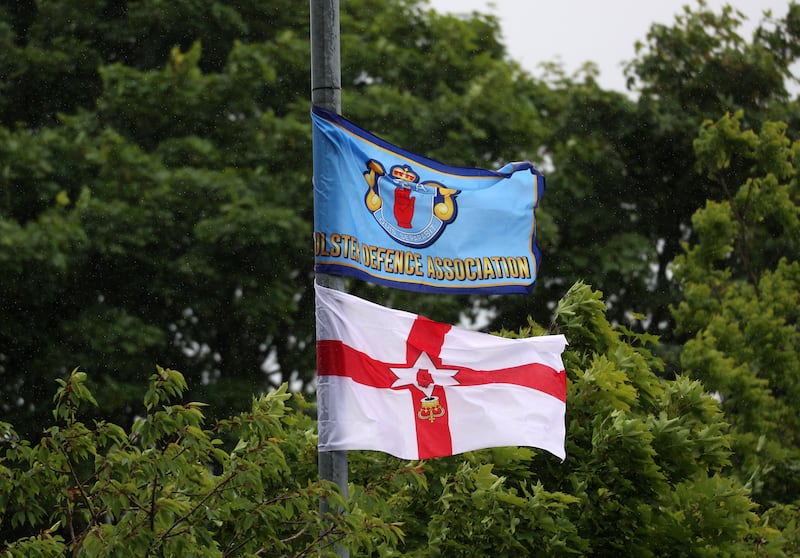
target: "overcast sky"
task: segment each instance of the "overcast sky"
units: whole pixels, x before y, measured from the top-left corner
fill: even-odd
[[[599,83],[604,89],[625,90],[622,63],[634,58],[634,45],[637,40],[644,40],[650,25],[655,22],[671,24],[684,5],[697,6],[696,0],[493,0],[429,0],[430,6],[440,12],[465,13],[476,11],[495,14],[499,17],[505,41],[512,58],[518,61],[534,75],[541,75],[537,65],[542,62],[561,61],[569,74],[575,71],[584,61],[596,62],[600,70]],[[764,10],[771,9],[774,17],[786,16],[790,0],[707,0],[707,5],[715,11],[728,3],[744,13],[749,18],[740,34],[749,40],[751,32]]]

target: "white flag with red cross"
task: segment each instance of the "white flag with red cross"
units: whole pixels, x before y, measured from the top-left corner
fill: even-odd
[[[411,313],[387,308],[339,291],[316,285],[319,451],[377,450],[405,459],[424,459],[447,456],[489,447],[528,446],[543,449],[564,460],[566,377],[561,355],[568,342],[562,334],[511,340],[441,323]]]

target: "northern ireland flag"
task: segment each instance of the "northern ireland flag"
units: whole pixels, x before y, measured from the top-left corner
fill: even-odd
[[[562,334],[519,339],[503,338],[432,321],[414,314],[384,307],[339,291],[316,285],[319,451],[378,450],[405,459],[426,459],[497,446],[529,446],[543,449],[564,460],[566,381],[561,355],[568,342]]]

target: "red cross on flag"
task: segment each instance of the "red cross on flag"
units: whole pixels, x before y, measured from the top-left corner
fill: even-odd
[[[502,446],[529,446],[544,449],[564,460],[566,381],[561,355],[568,342],[562,334],[521,339],[507,339],[436,322],[414,314],[384,307],[339,291],[316,285],[319,451],[378,450],[405,459],[424,459],[452,455],[477,449]]]

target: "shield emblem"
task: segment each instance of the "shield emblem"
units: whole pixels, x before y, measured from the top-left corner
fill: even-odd
[[[437,182],[429,181],[418,183],[418,175],[408,166],[393,166],[388,174],[379,162],[371,159],[367,164],[367,171],[364,175],[369,187],[365,197],[365,205],[385,232],[399,243],[409,247],[423,248],[432,244],[442,233],[447,225],[455,219],[457,211],[456,197],[460,191],[448,188]]]

